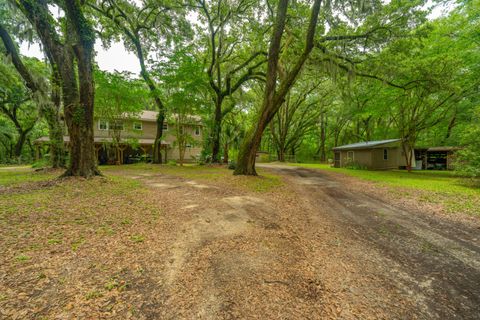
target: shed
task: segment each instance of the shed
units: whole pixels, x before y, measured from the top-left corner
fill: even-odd
[[[373,170],[379,170],[396,169],[407,166],[404,153],[401,147],[401,139],[386,139],[388,140],[368,141],[340,146],[333,148],[334,154],[334,167],[345,167],[349,165],[356,165]],[[415,161],[413,161],[412,166],[415,166]]]
[[[460,147],[450,146],[437,146],[439,147],[419,148],[415,148],[415,154],[417,165],[417,169],[432,170],[454,170],[455,152],[463,148]]]

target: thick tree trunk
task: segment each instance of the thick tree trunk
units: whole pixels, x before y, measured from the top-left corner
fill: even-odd
[[[214,121],[212,131],[212,163],[220,163],[220,157],[219,159],[220,149],[220,140],[222,120],[222,104],[223,100],[221,97],[217,97],[217,99],[215,105],[215,110]]]
[[[42,113],[47,123],[49,130],[51,166],[54,168],[64,168],[66,165],[66,160],[65,147],[63,139],[64,132],[62,123],[59,112],[61,107],[61,92],[59,75],[57,74],[52,77],[51,85],[52,87],[51,99],[52,105],[47,105],[43,108]]]
[[[19,160],[20,162],[21,158],[23,147],[25,143],[28,132],[23,131],[19,132],[21,131],[18,132],[19,136],[17,142],[15,143],[14,152],[14,157],[18,160]]]
[[[261,143],[263,133],[268,122],[266,118],[267,114],[263,112],[256,126],[251,129],[246,135],[239,151],[238,159],[236,168],[234,172],[235,175],[257,175],[255,168],[255,164],[257,151]]]
[[[73,86],[77,83],[74,75],[70,79],[65,73],[66,69],[75,69],[73,59],[64,64],[62,80],[64,88],[63,92],[64,100],[65,117],[69,131],[70,141],[70,163],[64,175],[90,177],[100,174],[96,166],[94,139],[93,128],[94,130],[94,98],[93,57],[94,34],[92,29],[80,10],[79,3],[75,1],[66,1],[66,15],[71,25],[77,41],[73,46],[73,50],[75,55],[79,82],[78,88]],[[68,52],[67,48],[64,52]]]
[[[62,176],[78,176],[89,177],[100,174],[96,166],[93,131],[94,90],[92,57],[95,38],[93,30],[81,11],[81,2],[70,0],[64,2],[67,24],[64,34],[60,35],[52,22],[47,0],[35,1],[20,0],[15,2],[22,10],[35,28],[45,50],[48,59],[55,75],[57,71],[61,80],[65,119],[70,137],[70,162],[66,171]]]
[[[321,162],[325,162],[326,160],[326,151],[325,147],[326,141],[326,124],[325,115],[322,111],[322,113],[320,117],[320,160]]]

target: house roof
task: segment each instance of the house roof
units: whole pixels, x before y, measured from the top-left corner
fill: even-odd
[[[113,142],[113,139],[109,137],[106,138],[102,137],[94,137],[94,142],[97,143],[108,143]],[[153,145],[155,141],[155,139],[137,139],[138,143],[141,145]],[[49,142],[50,140],[48,136],[44,136],[35,140],[34,143],[38,143]],[[70,141],[70,137],[68,136],[64,136],[63,138],[64,142],[68,142]],[[162,145],[170,145],[170,143],[165,141],[162,141]],[[125,141],[125,139],[121,139],[120,142],[121,143]],[[129,140],[133,140],[131,139],[126,139]]]
[[[400,141],[402,139],[388,139],[386,140],[368,141],[364,142],[360,142],[346,145],[340,146],[333,148],[333,150],[339,150],[360,149],[366,149],[378,147],[388,144]]]

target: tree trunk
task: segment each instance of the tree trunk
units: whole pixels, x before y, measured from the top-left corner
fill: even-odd
[[[75,73],[69,77],[65,73],[67,68],[74,72],[75,69],[73,57],[64,63],[63,74],[62,79],[64,90],[63,89],[65,117],[69,131],[70,141],[70,162],[64,176],[75,176],[90,177],[100,174],[96,166],[93,129],[94,127],[93,115],[94,109],[94,91],[95,93],[93,74],[93,57],[94,33],[89,24],[82,13],[78,2],[74,1],[66,1],[66,15],[69,21],[73,25],[72,29],[77,42],[73,46],[75,56],[79,82],[78,89],[76,85]],[[68,49],[64,51],[67,53]]]
[[[93,132],[94,86],[92,57],[95,38],[93,30],[81,10],[79,1],[68,0],[64,2],[67,23],[67,27],[61,36],[59,32],[51,22],[52,18],[48,8],[48,1],[36,1],[20,0],[15,2],[25,14],[35,28],[45,50],[48,59],[55,75],[57,71],[61,80],[65,119],[70,137],[70,162],[66,171],[62,176],[78,176],[89,177],[100,174],[96,166]],[[66,37],[68,41],[62,42]]]
[[[255,168],[256,152],[260,144],[263,131],[255,129],[251,133],[246,135],[244,142],[243,142],[239,151],[238,159],[236,168],[234,172],[235,175],[257,175]]]
[[[21,159],[21,158],[23,147],[25,143],[28,132],[22,131],[18,131],[19,136],[14,148],[14,156],[19,162]]]
[[[47,123],[49,129],[50,149],[50,160],[52,168],[64,168],[66,165],[66,160],[65,147],[63,139],[64,132],[62,123],[59,112],[61,107],[61,92],[59,75],[57,74],[52,77],[51,85],[52,87],[51,100],[52,104],[48,104],[43,108],[42,113]]]
[[[160,102],[162,106],[161,110],[159,107],[159,112],[156,121],[157,126],[155,142],[154,141],[153,156],[153,163],[160,164],[162,163],[161,145],[162,141],[163,133],[163,126],[165,119],[165,114],[163,106],[164,105]]]
[[[326,160],[326,151],[325,147],[326,139],[326,125],[325,114],[326,113],[322,112],[320,118],[320,162],[325,162]]]
[[[215,105],[215,113],[212,134],[213,141],[212,142],[212,163],[220,163],[220,157],[219,159],[220,149],[220,137],[221,133],[222,115],[222,106],[223,98],[219,97],[217,97]]]
[[[278,151],[278,160],[281,162],[285,162],[285,152],[284,148],[279,148]]]
[[[64,168],[66,163],[65,151],[63,137],[63,128],[60,121],[57,111],[50,107],[42,109],[42,113],[47,123],[49,129],[50,151],[50,160],[52,168]]]
[[[228,143],[225,143],[223,147],[223,162],[224,164],[228,164],[229,160],[229,147]]]

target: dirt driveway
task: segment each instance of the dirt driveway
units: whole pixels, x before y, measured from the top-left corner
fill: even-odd
[[[171,168],[167,166],[138,166],[109,168],[107,179],[75,180],[7,189],[0,198],[0,319],[342,319],[480,319],[480,230],[467,225],[400,209],[360,188],[346,188],[356,180],[328,173],[291,167],[271,166],[263,171],[264,177],[235,177],[225,168]]]
[[[326,219],[333,223],[334,227],[338,232],[340,242],[349,242],[364,248],[364,252],[356,257],[368,264],[375,264],[381,278],[390,279],[392,285],[404,291],[417,306],[412,317],[447,319],[480,319],[480,230],[474,226],[470,226],[456,222],[447,221],[417,212],[405,211],[371,195],[361,192],[354,192],[336,179],[334,175],[315,170],[277,166],[267,166],[272,170],[281,174],[301,193],[312,208],[311,227],[315,228],[318,220],[319,225]]]

